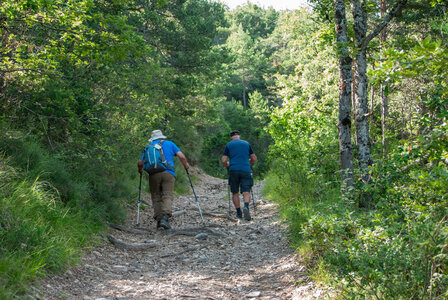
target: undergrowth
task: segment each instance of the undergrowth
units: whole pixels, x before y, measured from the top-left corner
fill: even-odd
[[[0,236],[0,299],[8,299],[25,293],[29,283],[50,271],[60,271],[69,264],[76,262],[82,248],[92,243],[90,240],[93,234],[98,232],[102,227],[100,220],[101,211],[88,211],[64,205],[57,193],[47,182],[41,181],[38,178],[34,181],[24,178],[13,168],[1,163],[0,168]]]
[[[124,208],[128,199],[133,199],[138,191],[138,176],[127,174],[127,165],[113,170],[95,164],[90,160],[70,160],[66,156],[51,154],[30,136],[10,135],[5,133],[0,136],[0,289],[0,299],[13,299],[25,296],[30,286],[47,274],[62,271],[68,266],[78,261],[84,248],[95,245],[99,240],[99,234],[104,228],[107,221],[119,222],[124,219],[126,210]]]
[[[308,266],[312,278],[317,281],[337,288],[339,297],[354,299],[431,299],[448,297],[447,289],[448,285],[448,235],[447,208],[439,202],[445,199],[441,190],[445,185],[446,169],[442,172],[433,167],[432,173],[410,172],[408,178],[402,174],[398,177],[402,182],[390,179],[398,174],[391,172],[390,166],[384,165],[377,179],[377,185],[368,187],[358,187],[359,191],[369,189],[376,207],[369,210],[358,208],[355,203],[342,199],[337,185],[329,184],[329,180],[303,172],[297,166],[292,173],[284,169],[274,169],[267,178],[264,193],[278,203],[282,217],[289,225],[291,243]]]

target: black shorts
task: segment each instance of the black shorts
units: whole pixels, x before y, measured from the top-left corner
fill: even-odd
[[[237,171],[230,171],[229,174],[229,183],[231,191],[234,194],[239,192],[243,193],[244,192],[250,192],[253,185],[253,179],[252,174],[251,172]]]

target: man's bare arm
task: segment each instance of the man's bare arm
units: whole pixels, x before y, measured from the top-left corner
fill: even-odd
[[[221,161],[224,166],[224,167],[229,168],[228,156],[224,155],[223,155],[221,159]]]
[[[256,162],[257,160],[257,156],[255,154],[251,154],[249,158],[250,165],[251,164],[252,164]]]
[[[176,156],[178,156],[185,169],[189,169],[189,165],[185,156],[181,151],[180,151],[176,153]]]

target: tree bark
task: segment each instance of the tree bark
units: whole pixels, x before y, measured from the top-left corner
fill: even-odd
[[[342,185],[344,194],[345,188],[353,186],[353,149],[351,139],[351,128],[352,120],[351,116],[352,106],[351,98],[352,92],[352,59],[350,56],[348,47],[347,26],[347,22],[345,4],[345,0],[334,0],[335,20],[335,25],[339,63],[339,114],[338,118],[339,140],[339,150]]]
[[[246,92],[246,82],[244,74],[242,77],[243,92],[242,90],[242,102],[244,109],[247,109],[247,105]]]
[[[367,15],[366,6],[364,0],[362,3],[358,0],[352,0],[351,2],[352,12],[354,20],[355,46],[358,51],[356,55],[354,66],[354,93],[356,106],[355,111],[355,124],[357,133],[358,157],[359,164],[361,171],[361,179],[365,182],[370,182],[370,177],[369,168],[372,163],[370,155],[371,146],[369,132],[369,114],[367,88],[367,62],[366,47],[363,47],[363,43],[367,35]]]
[[[386,136],[388,128],[387,124],[388,114],[388,104],[387,85],[387,81],[385,81],[381,86],[381,118],[382,134],[383,154],[383,158],[386,159],[387,155],[387,147],[388,141]]]
[[[370,124],[373,124],[374,120],[374,105],[375,91],[373,83],[371,86],[370,103]]]
[[[382,32],[394,17],[406,4],[408,0],[398,0],[395,5],[388,14],[383,17],[381,22],[374,29],[371,33],[367,35],[367,22],[368,18],[366,6],[366,1],[355,0],[351,0],[351,8],[354,21],[355,43],[355,48],[357,52],[354,65],[354,85],[355,101],[357,105],[355,112],[355,124],[357,132],[358,156],[359,165],[361,170],[361,179],[365,182],[369,183],[371,179],[369,169],[372,163],[370,152],[371,148],[369,133],[369,129],[367,83],[367,78],[366,74],[367,68],[367,47],[371,40]]]
[[[387,127],[388,109],[388,105],[387,80],[381,84],[381,117],[382,133],[383,155],[383,159],[386,159],[387,155],[387,140],[386,136],[388,128]],[[383,49],[387,40],[387,30],[385,27],[380,34],[380,44]],[[382,19],[386,13],[387,7],[386,0],[381,0],[380,7],[380,15]]]

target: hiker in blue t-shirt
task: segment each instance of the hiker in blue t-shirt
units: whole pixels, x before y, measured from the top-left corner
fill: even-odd
[[[230,134],[231,141],[226,146],[221,160],[223,164],[229,171],[229,183],[232,194],[232,199],[236,210],[237,218],[241,219],[244,212],[244,219],[250,222],[251,218],[249,210],[250,192],[253,185],[253,179],[250,165],[256,162],[257,158],[250,144],[246,141],[240,139],[240,132],[237,130],[233,130]],[[243,193],[244,207],[242,212],[240,206],[239,192]]]
[[[167,169],[163,171],[149,175],[149,184],[150,190],[154,213],[154,218],[157,222],[157,228],[171,229],[168,218],[172,216],[172,204],[174,196],[173,196],[175,180],[174,163],[174,156],[177,156],[186,170],[190,167],[185,156],[180,150],[175,143],[168,141],[166,136],[164,136],[160,130],[154,130],[149,141],[151,146],[163,141],[161,145],[163,150],[163,153],[167,163],[173,168],[171,169]],[[138,168],[139,174],[143,172],[145,160],[145,153],[143,153],[138,162]]]

